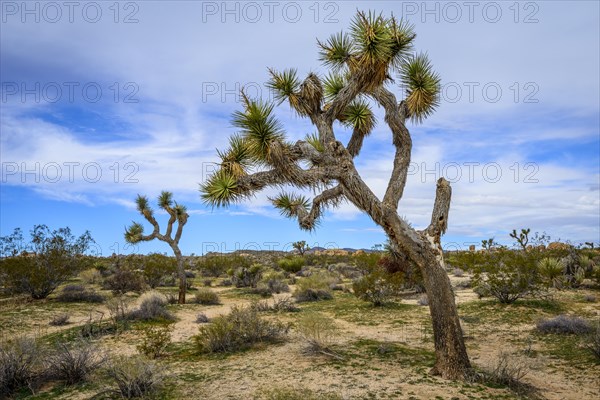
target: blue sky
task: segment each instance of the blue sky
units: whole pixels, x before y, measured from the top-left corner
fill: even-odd
[[[27,230],[41,222],[55,228],[69,225],[77,234],[90,229],[101,254],[170,251],[164,243],[154,242],[128,248],[123,241],[124,227],[133,220],[141,221],[132,202],[138,192],[154,199],[163,189],[172,191],[176,200],[188,206],[191,215],[180,244],[185,254],[248,248],[287,250],[292,241],[305,240],[312,246],[369,248],[386,240],[381,230],[348,203],[328,212],[315,233],[301,232],[294,221],[281,218],[268,202],[269,189],[249,201],[227,209],[210,209],[201,203],[197,186],[215,166],[217,148],[225,147],[229,135],[235,133],[229,115],[240,108],[237,90],[245,86],[249,94],[271,98],[263,83],[268,79],[267,68],[297,67],[300,75],[328,72],[319,62],[316,41],[347,28],[356,9],[376,10],[412,21],[417,32],[416,49],[427,53],[443,80],[441,108],[421,126],[409,125],[414,143],[409,181],[398,211],[418,228],[428,223],[438,176],[446,176],[454,186],[449,229],[443,241],[447,248],[461,248],[490,237],[509,245],[508,231],[525,226],[563,240],[600,242],[600,162],[599,3],[595,1],[479,2],[241,2],[185,1],[75,2],[72,7],[62,3],[1,1],[0,50],[1,97],[0,132],[1,183],[0,235],[7,235],[17,226]],[[393,151],[389,132],[381,122],[367,141],[356,166],[377,195],[385,192]],[[298,139],[315,130],[283,104],[276,110],[290,139]],[[338,139],[347,140],[349,134],[337,126]],[[388,86],[402,99],[398,84]]]

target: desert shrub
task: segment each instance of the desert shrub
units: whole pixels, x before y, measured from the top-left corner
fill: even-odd
[[[205,288],[200,288],[195,295],[195,302],[199,304],[206,305],[216,305],[220,304],[220,300],[218,294],[209,289]]]
[[[139,272],[127,269],[117,269],[113,274],[105,279],[103,283],[103,288],[110,290],[115,294],[124,294],[128,292],[134,292],[139,293],[145,291],[145,282],[143,277]]]
[[[277,265],[283,270],[290,273],[296,273],[300,271],[307,261],[302,257],[287,257],[281,259],[277,261]]]
[[[115,326],[122,322],[126,321],[129,317],[130,313],[130,303],[128,299],[123,296],[115,296],[107,301],[106,304],[109,313],[109,317]]]
[[[201,326],[199,334],[194,337],[195,344],[201,352],[232,352],[241,350],[259,342],[272,342],[280,340],[285,337],[289,329],[288,325],[275,321],[269,321],[261,318],[256,310],[249,308],[242,308],[234,306],[229,314],[217,317],[213,319],[211,324],[205,326]]]
[[[574,334],[578,335],[591,333],[590,332],[594,329],[589,322],[582,318],[568,315],[560,315],[553,318],[540,320],[536,325],[537,331],[543,334]]]
[[[35,339],[27,337],[18,337],[11,342],[0,342],[0,398],[4,398],[9,396],[20,389],[33,387],[39,381],[41,372],[40,363],[42,355],[38,344]]]
[[[47,297],[62,283],[79,272],[91,263],[90,257],[85,257],[84,253],[94,241],[88,231],[76,238],[68,227],[52,231],[46,225],[37,225],[30,231],[31,241],[27,244],[19,228],[15,229],[12,235],[0,237],[0,269],[4,272],[3,277],[4,285],[15,293],[27,293],[34,299],[42,299]]]
[[[95,268],[91,268],[83,271],[79,274],[79,276],[82,280],[84,282],[88,284],[95,284],[100,283],[102,279],[102,275],[100,271],[99,270]]]
[[[271,305],[268,301],[260,301],[252,303],[250,307],[255,310],[261,312],[296,312],[300,310],[296,305],[293,300],[289,297],[276,299]]]
[[[339,329],[332,318],[316,313],[311,312],[303,315],[298,321],[296,329],[304,343],[303,354],[322,354],[331,355],[336,354],[330,349],[339,333]]]
[[[466,279],[464,280],[460,280],[453,284],[453,287],[457,289],[467,289],[472,287],[472,283],[470,279]]]
[[[500,302],[505,304],[512,303],[522,297],[538,293],[541,289],[541,278],[537,266],[537,256],[532,252],[503,249],[499,249],[493,252],[486,253],[486,257],[480,260],[482,262],[474,267],[474,273],[473,282],[475,286],[480,288],[478,294],[485,296],[489,295],[497,298]]]
[[[137,350],[142,354],[151,359],[154,359],[160,357],[164,354],[167,347],[171,342],[171,332],[172,328],[168,324],[163,326],[152,326],[142,329],[142,342],[136,346]]]
[[[169,321],[175,319],[174,315],[166,309],[167,301],[165,297],[161,294],[156,292],[149,292],[141,296],[139,308],[133,311],[129,314],[129,318],[136,320],[143,320],[147,321],[152,320],[165,320]]]
[[[220,286],[227,287],[229,287],[233,285],[233,283],[231,279],[225,279],[221,281]]]
[[[307,389],[277,388],[276,388],[259,391],[255,396],[255,400],[342,400],[343,398],[338,394],[329,392],[327,393],[317,392]]]
[[[207,287],[211,287],[212,286],[213,280],[211,279],[204,279],[203,281],[203,285]]]
[[[209,322],[209,318],[204,313],[201,313],[197,314],[195,322],[198,323],[207,323]]]
[[[599,360],[600,360],[600,327],[597,326],[594,330],[585,337],[584,345],[587,350]]]
[[[486,371],[485,376],[486,383],[491,383],[497,385],[502,385],[507,387],[520,395],[525,395],[530,394],[535,391],[534,387],[524,382],[523,379],[527,374],[529,370],[527,366],[522,362],[513,358],[506,352],[501,352],[495,364],[493,365]]]
[[[230,270],[234,270],[237,268],[247,268],[251,266],[251,261],[249,258],[236,255],[222,255],[205,256],[197,260],[195,265],[198,270],[202,272],[203,275],[208,276],[218,277]]]
[[[54,326],[63,326],[68,324],[69,322],[70,317],[68,313],[61,313],[56,315],[50,320],[49,325]]]
[[[261,282],[257,284],[255,288],[250,288],[249,291],[250,293],[259,295],[262,297],[270,297],[272,296],[272,292],[271,290],[266,283]]]
[[[462,269],[458,268],[454,268],[453,271],[453,275],[456,277],[463,277],[464,275],[464,271]]]
[[[592,271],[590,274],[590,278],[600,285],[600,265],[596,265],[592,267]]]
[[[427,294],[422,294],[417,301],[417,304],[421,306],[428,306],[429,304],[428,298]]]
[[[362,300],[370,302],[375,306],[381,306],[397,295],[401,288],[403,281],[400,273],[395,273],[391,274],[379,267],[375,267],[366,275],[354,281],[352,286],[355,296]]]
[[[52,379],[58,380],[70,385],[86,381],[90,374],[92,373],[105,362],[105,358],[98,348],[88,342],[81,340],[74,344],[62,343],[57,343],[55,347],[46,359],[47,370],[49,375]]]
[[[329,276],[323,273],[317,273],[305,278],[298,280],[296,289],[293,295],[297,302],[307,302],[332,299],[333,297],[329,287],[331,280]]]
[[[80,285],[67,285],[62,289],[61,293],[57,296],[57,300],[61,302],[80,302],[97,303],[101,303],[105,301],[104,296],[92,290],[88,290],[84,287]]]
[[[259,264],[254,264],[249,267],[241,267],[235,270],[232,274],[231,280],[235,286],[239,288],[244,287],[250,287],[255,288],[262,277],[262,266]]]
[[[286,293],[290,291],[289,287],[286,283],[279,279],[270,279],[267,281],[267,285],[271,293],[277,293],[275,294]]]
[[[419,292],[424,292],[423,279],[420,269],[404,255],[399,253],[391,252],[383,256],[377,261],[377,269],[384,271],[391,280],[405,288],[409,289],[413,289]]]
[[[114,359],[107,371],[109,377],[115,381],[118,389],[113,391],[123,398],[127,399],[145,397],[156,395],[161,391],[164,381],[164,372],[156,363],[143,357],[138,357],[125,356]]]
[[[175,259],[159,253],[153,253],[144,257],[143,266],[143,276],[147,284],[153,289],[160,285],[165,276],[176,273],[177,263]]]
[[[547,287],[561,288],[565,283],[563,272],[564,266],[558,258],[546,257],[539,261],[538,265],[539,271],[543,280]]]
[[[177,304],[178,302],[178,296],[175,294],[168,292],[169,293],[164,293],[164,295],[166,299],[168,304],[172,305],[173,304]]]
[[[597,300],[596,296],[595,296],[591,294],[586,294],[583,299],[584,301],[588,302],[595,303]]]

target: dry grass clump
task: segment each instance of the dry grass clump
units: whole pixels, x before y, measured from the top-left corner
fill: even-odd
[[[205,326],[201,326],[199,334],[194,337],[195,344],[201,352],[232,352],[241,350],[261,342],[275,342],[283,339],[287,334],[289,330],[289,325],[276,321],[271,321],[264,319],[259,316],[258,311],[249,307],[246,308],[234,306],[229,314],[214,318],[211,323]]]

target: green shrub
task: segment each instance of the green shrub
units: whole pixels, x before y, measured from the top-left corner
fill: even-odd
[[[91,264],[91,258],[83,255],[84,253],[94,241],[88,231],[76,239],[68,227],[52,231],[46,225],[36,225],[30,233],[31,241],[27,244],[23,237],[22,232],[18,227],[11,235],[0,238],[0,270],[4,272],[3,277],[4,285],[15,293],[27,293],[34,299],[44,299],[49,295],[61,284]]]
[[[147,327],[142,330],[142,342],[136,346],[137,350],[142,354],[151,359],[154,359],[160,357],[164,354],[167,347],[171,342],[171,334],[172,328],[168,325],[163,326],[153,326]]]
[[[176,259],[159,253],[153,253],[144,257],[143,266],[143,275],[146,283],[153,289],[160,285],[165,276],[174,274],[176,272],[177,264]]]
[[[287,257],[277,261],[278,266],[283,270],[290,273],[296,273],[300,271],[307,261],[302,257]]]
[[[91,268],[83,271],[79,274],[79,276],[82,280],[84,282],[88,284],[95,284],[100,283],[102,279],[102,275],[100,271],[99,270],[95,268]]]
[[[207,288],[199,288],[195,295],[195,302],[199,304],[206,305],[216,305],[220,304],[220,300],[218,294]]]
[[[487,253],[478,265],[474,266],[474,271],[473,284],[479,288],[479,294],[492,296],[498,299],[502,303],[511,303],[525,296],[538,293],[541,289],[542,279],[537,267],[537,253],[519,250],[499,249],[495,251]]]
[[[402,286],[403,281],[400,274],[390,274],[379,268],[377,268],[361,278],[353,282],[352,288],[355,296],[362,300],[370,302],[375,306],[381,306],[388,302],[397,295]]]
[[[112,275],[106,278],[103,284],[103,288],[110,290],[116,295],[120,294],[124,294],[128,292],[134,292],[139,293],[144,291],[146,287],[143,276],[139,272],[127,269],[117,269]]]
[[[563,272],[564,266],[559,259],[550,257],[544,257],[538,264],[539,272],[543,280],[547,287],[562,288],[565,283],[565,278]]]
[[[333,298],[330,288],[330,284],[334,282],[334,280],[330,275],[320,272],[298,280],[295,292],[294,292],[293,297],[299,302],[307,302],[323,300],[328,300]]]
[[[241,308],[234,306],[228,315],[220,316],[213,319],[211,324],[201,327],[198,335],[194,337],[195,344],[200,351],[205,352],[232,352],[241,350],[259,342],[272,342],[280,340],[285,337],[289,329],[289,326],[280,322],[273,322],[261,318],[256,310],[249,308]]]
[[[236,255],[229,255],[222,254],[218,255],[205,256],[197,260],[195,265],[198,270],[202,272],[203,275],[208,276],[218,277],[230,270],[234,270],[238,268],[247,268],[251,266],[251,260],[247,257]]]
[[[232,281],[235,286],[239,288],[244,287],[250,287],[255,288],[262,277],[262,273],[263,267],[259,264],[254,264],[249,267],[241,267],[235,270],[232,274]]]
[[[113,360],[107,372],[109,377],[115,381],[117,386],[117,390],[113,390],[121,397],[127,399],[145,397],[150,397],[159,393],[163,387],[164,381],[164,372],[157,364],[143,357],[122,356]]]
[[[155,292],[150,292],[141,296],[139,308],[133,311],[129,315],[130,319],[147,321],[152,320],[165,320],[169,321],[175,319],[174,315],[167,310],[166,311],[167,299],[162,294]]]

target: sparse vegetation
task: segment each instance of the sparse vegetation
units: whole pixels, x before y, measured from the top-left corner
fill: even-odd
[[[143,357],[118,357],[111,362],[107,372],[109,377],[113,379],[117,386],[117,390],[107,391],[110,393],[114,393],[126,399],[149,397],[159,394],[164,385],[165,374],[163,370],[158,364]]]
[[[199,288],[195,295],[195,302],[199,304],[206,305],[216,305],[220,304],[220,300],[218,294],[210,289],[204,288]]]
[[[136,346],[137,350],[143,355],[151,359],[159,358],[164,355],[167,347],[171,342],[171,337],[172,327],[169,325],[165,325],[161,326],[153,326],[142,328],[142,340],[140,344]]]
[[[260,342],[273,342],[281,340],[285,337],[289,329],[289,325],[279,322],[266,320],[260,317],[257,311],[251,308],[233,307],[230,313],[226,315],[214,318],[210,324],[205,326],[201,326],[199,334],[193,338],[199,351],[212,353],[238,351]]]
[[[79,383],[87,380],[91,374],[99,368],[105,361],[105,357],[95,345],[83,340],[79,340],[74,343],[57,343],[54,349],[45,360],[51,378],[62,382],[68,385]]]
[[[574,334],[579,335],[591,333],[593,329],[592,325],[584,319],[579,317],[566,315],[560,315],[553,318],[540,320],[536,326],[537,331],[543,334]]]
[[[163,295],[156,292],[148,292],[140,297],[140,301],[139,308],[129,313],[128,317],[135,320],[142,320],[146,321],[157,320],[163,320],[170,321],[175,319],[174,315],[167,310],[166,307],[168,303],[166,299]]]

